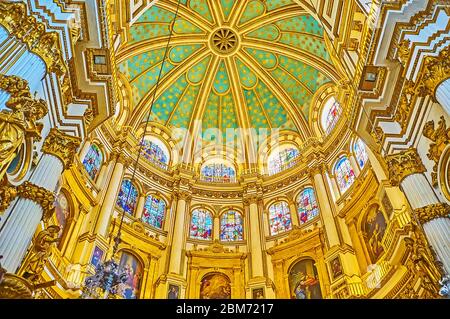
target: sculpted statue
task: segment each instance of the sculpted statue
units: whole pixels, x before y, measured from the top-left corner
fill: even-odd
[[[31,252],[27,258],[24,263],[25,267],[23,271],[23,277],[27,279],[32,282],[36,282],[44,269],[46,263],[48,259],[51,255],[51,248],[53,244],[59,241],[58,235],[60,230],[60,226],[52,225],[45,229],[38,234],[34,242]]]
[[[8,92],[11,96],[9,100],[4,104],[8,109],[0,111],[0,181],[3,180],[4,176],[9,165],[17,155],[20,150],[20,148],[26,137],[32,137],[39,138],[42,128],[42,123],[35,123],[47,114],[47,107],[45,101],[34,99],[31,95],[26,81],[16,76],[7,76],[0,74],[0,89]]]

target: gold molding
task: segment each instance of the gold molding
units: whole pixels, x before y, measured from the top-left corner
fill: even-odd
[[[438,87],[441,83],[450,78],[450,46],[448,46],[442,50],[438,56],[434,57],[429,56],[425,58],[421,72],[420,78],[417,83],[417,93],[421,96],[431,95],[435,99],[435,94]]]
[[[54,203],[55,201],[55,194],[52,192],[42,187],[36,185],[27,181],[17,187],[17,192],[18,196],[31,200],[35,202],[40,205],[43,209],[43,220],[48,220],[52,216],[55,211]]]

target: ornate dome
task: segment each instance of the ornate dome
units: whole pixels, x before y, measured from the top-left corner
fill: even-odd
[[[155,93],[155,100],[150,119],[164,126],[188,129],[195,136],[200,133],[204,142],[226,142],[227,130],[241,128],[268,129],[277,129],[296,132],[304,139],[311,137],[311,102],[316,92],[324,85],[338,79],[328,52],[323,30],[319,22],[297,4],[290,0],[250,1],[220,1],[216,3],[203,0],[181,1],[176,21],[172,24],[177,8],[177,1],[161,0],[136,18],[126,34],[126,40],[117,57],[120,72],[130,89],[134,115],[128,124],[134,127],[147,120],[149,107]],[[159,86],[156,85],[171,29],[173,33]]]

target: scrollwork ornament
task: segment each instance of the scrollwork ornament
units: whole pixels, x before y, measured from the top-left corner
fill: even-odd
[[[423,63],[422,71],[417,84],[417,93],[422,96],[430,95],[434,96],[437,88],[442,82],[449,78],[450,70],[450,46],[445,47],[436,58],[431,56],[426,57]]]
[[[37,203],[42,207],[43,211],[43,219],[47,220],[54,214],[55,210],[54,201],[55,203],[55,194],[42,187],[37,186],[30,182],[27,181],[17,187],[18,196],[24,198],[29,199]]]

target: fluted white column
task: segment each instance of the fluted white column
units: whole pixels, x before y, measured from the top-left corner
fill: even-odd
[[[437,100],[448,114],[450,114],[450,78],[438,85],[436,92],[436,98]]]
[[[0,231],[0,255],[3,255],[2,266],[6,268],[9,272],[16,272],[16,271],[25,255],[34,233],[43,215],[43,209],[39,204],[29,199],[19,198],[13,205]],[[54,192],[60,177],[63,171],[63,164],[60,159],[52,155],[44,154],[29,181],[37,186],[42,187],[52,192]]]
[[[433,248],[438,258],[442,263],[447,274],[450,274],[450,219],[447,217],[439,217],[422,224],[426,236],[430,244]],[[409,201],[411,206],[414,210],[426,207],[435,204],[439,204],[440,202],[424,174],[414,174],[408,176],[402,181],[401,186],[405,194]]]

